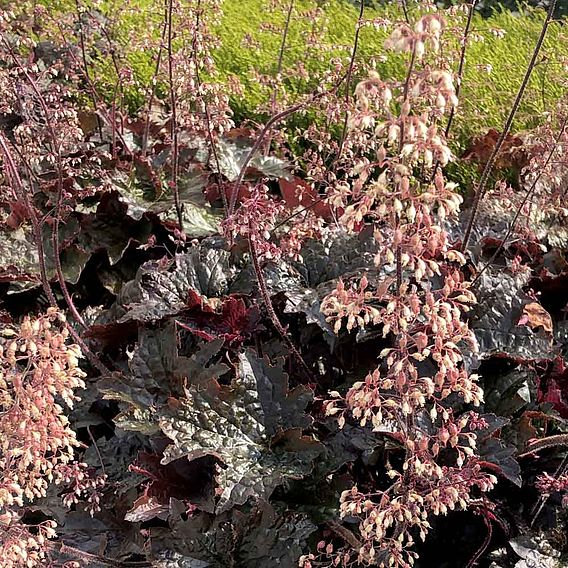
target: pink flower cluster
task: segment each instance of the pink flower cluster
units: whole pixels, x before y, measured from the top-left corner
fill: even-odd
[[[415,562],[413,534],[425,539],[430,527],[428,517],[471,506],[479,492],[490,491],[498,480],[484,470],[476,454],[476,432],[485,422],[474,412],[455,415],[455,400],[476,407],[484,400],[476,375],[468,373],[462,351],[476,351],[476,342],[463,316],[476,301],[459,268],[465,263],[465,256],[449,241],[448,226],[456,217],[462,201],[455,184],[445,181],[442,169],[452,157],[439,124],[441,118],[457,105],[453,78],[437,55],[445,22],[438,12],[424,15],[413,28],[404,23],[392,33],[386,47],[411,54],[406,82],[383,81],[375,71],[355,88],[356,110],[350,117],[347,144],[356,158],[349,173],[349,184],[333,193],[333,202],[345,208],[339,222],[347,231],[359,231],[365,225],[372,225],[377,249],[375,256],[378,277],[363,276],[357,284],[339,281],[334,291],[323,300],[321,309],[337,332],[377,325],[391,345],[380,353],[378,367],[342,394],[334,390],[325,406],[327,414],[337,416],[341,428],[351,419],[378,432],[387,432],[399,441],[404,457],[399,468],[386,464],[392,483],[387,490],[374,493],[353,488],[341,494],[341,517],[358,518],[360,545],[356,560],[366,565],[409,567]],[[334,552],[332,564],[347,566],[342,557],[343,551]]]
[[[79,367],[79,360],[82,356],[79,346],[68,343],[69,333],[64,316],[54,308],[49,308],[46,314],[35,318],[25,317],[19,326],[6,326],[0,333],[0,468],[2,472],[0,483],[0,553],[6,568],[41,565],[47,551],[46,540],[55,536],[55,523],[49,520],[37,526],[33,535],[28,527],[20,522],[20,510],[25,503],[44,496],[50,483],[60,484],[73,480],[75,486],[85,490],[89,484],[82,472],[82,466],[75,463],[75,449],[81,445],[69,425],[63,406],[71,408],[76,399],[75,390],[84,387],[84,373]]]

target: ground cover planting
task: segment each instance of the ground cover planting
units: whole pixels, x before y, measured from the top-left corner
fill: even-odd
[[[0,563],[8,568],[105,566],[171,568],[356,567],[517,568],[566,566],[568,487],[568,98],[568,51],[564,20],[555,3],[513,10],[468,1],[447,7],[428,2],[150,0],[1,3],[0,18],[0,467]]]

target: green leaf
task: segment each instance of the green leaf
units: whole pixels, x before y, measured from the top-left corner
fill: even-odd
[[[164,464],[184,456],[192,459],[205,455],[213,455],[220,459],[224,466],[219,472],[217,480],[220,487],[220,494],[217,510],[221,513],[236,504],[244,504],[249,497],[268,497],[274,488],[288,478],[299,479],[311,471],[313,461],[322,452],[322,446],[310,437],[302,435],[302,429],[311,422],[303,411],[310,398],[307,389],[287,390],[287,378],[280,367],[270,367],[266,360],[258,359],[251,351],[239,355],[240,373],[230,386],[214,392],[197,389],[188,389],[176,408],[168,410],[160,421],[161,430],[174,442],[164,452]]]
[[[308,240],[301,249],[302,262],[292,262],[293,266],[302,276],[306,285],[314,288],[319,285],[353,273],[358,274],[363,269],[367,269],[374,266],[374,256],[377,247],[372,235],[366,232],[354,236],[347,234],[342,231],[337,231],[329,236],[327,240]]]
[[[209,150],[202,147],[195,157],[204,163],[208,163],[213,171],[222,173],[229,181],[234,182],[238,177],[251,148],[249,144],[238,143],[224,139],[219,139],[215,145],[215,149],[216,159],[210,159]],[[284,160],[271,156],[264,156],[261,152],[257,152],[248,164],[248,170],[257,169],[261,176],[277,179],[282,178],[292,181],[293,177],[289,170],[289,166]],[[247,171],[247,175],[251,172]]]
[[[491,266],[482,273],[474,290],[478,302],[471,311],[470,320],[470,327],[474,332],[479,345],[479,357],[486,358],[495,354],[505,354],[512,358],[533,359],[551,359],[554,355],[552,350],[551,339],[544,330],[534,331],[527,326],[518,325],[524,305],[533,301],[522,289],[528,282],[528,277],[514,275],[498,267]]]
[[[152,231],[152,226],[148,221],[135,223],[131,221],[127,222],[118,215],[101,214],[87,216],[81,220],[76,241],[78,247],[90,254],[99,250],[103,250],[107,253],[111,266],[119,262],[128,248],[133,243],[140,244],[146,242]]]
[[[160,409],[167,405],[168,398],[173,395],[180,395],[184,392],[182,387],[185,382],[200,388],[226,373],[228,369],[227,365],[213,362],[224,343],[221,339],[202,344],[191,357],[179,356],[178,352],[175,322],[169,322],[159,328],[139,328],[138,343],[129,358],[129,373],[120,375],[115,373],[112,377],[98,381],[98,388],[105,398],[119,401],[126,404],[121,413],[115,420],[118,426],[126,430],[139,431],[150,435],[160,432],[158,422]]]
[[[519,465],[514,456],[517,454],[517,449],[513,446],[506,444],[500,439],[489,437],[480,442],[478,447],[479,457],[484,461],[491,463],[497,467],[501,475],[519,487],[522,486],[521,470]]]
[[[245,354],[239,354],[239,375],[242,381],[252,386],[252,391],[257,390],[253,396],[257,396],[262,407],[263,421],[268,435],[274,435],[281,429],[301,427],[306,428],[311,425],[312,419],[303,411],[312,399],[312,391],[307,387],[299,386],[291,391],[288,390],[288,375],[282,370],[281,366],[272,366],[266,357],[261,359],[251,350],[247,350]]]
[[[228,251],[217,248],[208,248],[204,246],[198,246],[185,253],[176,255],[174,261],[166,265],[161,261],[151,261],[141,266],[132,285],[125,292],[127,298],[119,296],[117,303],[124,305],[128,302],[126,314],[119,319],[119,323],[135,320],[141,322],[152,322],[178,313],[186,307],[189,290],[193,290],[205,297],[217,297],[226,294],[231,273]]]
[[[347,424],[340,430],[335,419],[334,421],[329,420],[327,425],[331,430],[328,436],[323,440],[325,447],[325,451],[316,465],[316,475],[322,478],[331,473],[336,471],[345,464],[354,461],[362,455],[368,455],[377,447],[384,444],[384,435],[378,432],[374,432],[370,426],[363,427]]]
[[[188,238],[198,238],[213,235],[219,233],[219,224],[222,218],[220,214],[213,211],[206,201],[202,193],[207,181],[207,176],[201,171],[196,169],[182,174],[178,181],[178,194],[183,213],[184,231]],[[164,222],[173,222],[177,223],[178,219],[173,192],[168,189],[155,200],[146,191],[125,179],[116,180],[115,188],[118,193],[118,200],[127,206],[126,214],[134,220],[139,220],[148,213],[157,215]]]
[[[20,291],[40,285],[40,267],[38,250],[30,227],[23,226],[15,230],[0,228],[0,282],[7,282],[18,283],[17,290]],[[59,233],[62,246],[60,258],[64,279],[68,282],[75,284],[79,279],[81,273],[91,254],[75,244],[70,243],[65,246],[66,237],[73,231],[71,238],[75,237],[75,228],[79,229],[76,219],[72,218],[65,224],[61,224]],[[46,270],[48,279],[52,281],[55,277],[55,269],[51,241],[51,227],[44,225],[43,230],[43,240]]]
[[[484,408],[488,411],[493,412],[500,416],[511,416],[515,415],[522,409],[527,406],[536,399],[536,373],[527,367],[519,367],[502,374],[492,375],[490,379],[485,381],[487,384],[484,389],[484,395],[486,402]],[[531,389],[533,392],[531,397]]]
[[[176,558],[179,563],[170,566],[194,566],[193,562],[201,561],[207,564],[197,565],[212,568],[273,568],[278,565],[284,568],[296,566],[299,556],[306,550],[308,537],[316,530],[316,526],[304,515],[290,512],[280,513],[269,504],[261,500],[247,514],[235,509],[221,514],[213,515],[205,513],[194,514],[185,521],[180,518],[170,519],[170,530],[152,529],[152,542],[158,556],[166,556]]]

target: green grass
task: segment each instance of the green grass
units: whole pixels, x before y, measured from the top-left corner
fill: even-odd
[[[455,123],[456,137],[467,140],[472,135],[490,127],[501,128],[514,101],[542,27],[545,11],[532,9],[517,17],[507,11],[495,12],[489,19],[483,19],[478,15],[474,18],[473,30],[483,35],[484,41],[469,41],[459,109]],[[222,74],[236,73],[246,85],[246,96],[238,102],[238,109],[243,116],[254,116],[255,109],[263,99],[258,87],[250,78],[250,68],[268,71],[275,68],[280,41],[279,37],[262,37],[262,51],[258,55],[240,46],[246,33],[257,36],[258,23],[267,16],[263,12],[264,0],[226,0],[224,21],[219,31],[223,45],[216,55],[217,64]],[[550,26],[538,65],[535,69],[513,126],[515,132],[527,130],[542,122],[546,112],[552,110],[565,91],[565,66],[564,61],[568,61],[568,39],[562,25],[555,23]],[[341,0],[330,0],[325,9],[329,24],[324,41],[330,45],[344,45],[348,53],[353,40],[357,13],[354,7]],[[387,55],[383,47],[388,31],[365,28],[361,32],[358,57],[362,59]],[[293,23],[284,64],[291,70],[303,58],[301,36],[308,28],[309,22],[297,18]],[[404,61],[398,56],[388,56],[386,61],[376,63],[381,76],[402,78],[405,68]],[[367,10],[366,18],[403,16],[392,6],[386,6],[379,10]],[[506,33],[502,39],[490,33],[490,29],[504,29]],[[314,4],[305,0],[298,3],[302,8]],[[276,23],[282,24],[284,17],[282,13]],[[293,82],[289,87],[298,90]]]
[[[544,11],[531,9],[519,15],[500,10],[485,20],[476,14],[472,28],[486,38],[481,42],[471,41],[468,48],[464,80],[454,129],[455,145],[462,146],[472,135],[490,127],[501,127],[514,100],[542,26]],[[259,30],[261,24],[268,21],[280,27],[284,25],[286,1],[278,13],[269,12],[266,0],[224,0],[223,5],[224,16],[215,30],[221,45],[213,54],[219,73],[217,80],[223,81],[233,74],[239,77],[245,88],[245,95],[231,100],[236,119],[263,119],[258,109],[270,99],[270,90],[257,84],[253,71],[274,75],[276,70],[281,38],[279,34]],[[307,53],[304,38],[315,23],[302,13],[316,6],[316,0],[296,0],[283,62],[284,86],[292,98],[313,88],[332,57],[348,58],[353,40],[358,10],[345,0],[321,0],[326,22],[320,33],[323,43],[330,50],[324,53]],[[113,31],[124,52],[121,58],[133,69],[135,84],[125,92],[125,103],[133,114],[142,107],[147,87],[154,71],[153,51],[136,47],[144,38],[158,40],[163,9],[163,0],[102,0],[101,9],[109,14]],[[568,40],[562,24],[555,23],[550,26],[539,63],[535,69],[513,127],[516,132],[528,130],[544,120],[545,113],[552,110],[565,91],[565,63],[568,59]],[[381,76],[403,78],[405,65],[403,57],[387,55],[383,45],[389,31],[366,27],[361,30],[358,58],[364,60],[375,58]],[[116,82],[115,70],[107,57],[93,61],[92,73],[104,97],[111,98]],[[365,10],[365,18],[403,19],[395,3]],[[74,11],[74,0],[40,0],[56,18],[58,14]],[[304,81],[294,72],[299,62],[304,62],[313,80]],[[247,33],[261,44],[259,51],[242,46]],[[491,28],[505,29],[505,37],[499,39],[489,32]],[[415,17],[419,8],[411,6],[411,17]]]
[[[491,27],[505,29],[505,38],[497,38],[490,33],[484,32],[485,42],[470,44],[467,54],[467,63],[460,100],[461,106],[458,116],[459,127],[464,134],[471,134],[490,127],[501,128],[516,96],[540,33],[545,14],[540,10],[532,10],[518,17],[506,11],[496,13],[486,21],[476,18],[474,26],[482,31]],[[563,24],[555,23],[550,26],[537,65],[534,69],[529,84],[513,125],[513,131],[529,130],[543,121],[546,113],[554,110],[557,103],[566,91],[566,73],[565,62],[568,55],[568,44]],[[492,67],[490,74],[478,66],[488,64]]]

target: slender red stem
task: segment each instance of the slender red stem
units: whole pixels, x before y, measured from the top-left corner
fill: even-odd
[[[544,171],[548,166],[554,154],[558,147],[558,144],[568,125],[568,117],[564,119],[560,129],[556,137],[552,148],[538,174],[527,191],[523,199],[519,205],[506,233],[501,242],[492,256],[477,274],[471,284],[473,286],[480,279],[482,275],[494,262],[510,237],[514,230],[517,221],[520,215],[522,210],[533,192]]]
[[[255,242],[249,237],[249,250],[251,255],[254,271],[256,276],[260,294],[267,310],[268,315],[275,328],[282,338],[287,344],[291,352],[303,369],[309,381],[313,379],[313,374],[309,367],[303,358],[292,340],[287,333],[286,330],[280,321],[273,307],[269,292],[259,260]]]
[[[171,122],[170,132],[172,144],[171,157],[172,155],[171,171],[172,169],[170,184],[173,194],[175,207],[181,232],[183,232],[183,221],[182,206],[180,202],[178,182],[179,158],[179,147],[178,132],[177,109],[176,90],[174,82],[174,68],[173,41],[173,6],[174,0],[167,0],[167,44],[168,66],[168,74],[170,93],[170,100]]]
[[[61,148],[56,145],[57,137],[51,119],[48,107],[35,81],[21,63],[8,42],[3,38],[4,43],[12,57],[15,64],[25,77],[37,98],[42,109],[50,137],[48,141],[56,161],[57,181],[57,192],[55,210],[53,218],[52,236],[53,258],[57,279],[66,302],[73,317],[83,328],[88,328],[75,306],[68,289],[63,272],[60,259],[59,225],[61,217],[61,209],[64,189],[63,184],[63,166],[61,152]]]
[[[294,0],[290,0],[287,12],[284,30],[283,31],[281,43],[278,57],[276,73],[274,78],[275,82],[273,86],[271,98],[271,112],[273,116],[276,111],[277,87],[276,81],[278,81],[281,74],[283,63],[283,58],[285,50],[294,4]],[[265,154],[269,153],[271,142],[271,134],[269,131],[267,138],[265,148]]]
[[[247,168],[251,161],[262,145],[264,139],[271,127],[290,115],[306,107],[320,99],[330,94],[335,93],[346,77],[345,73],[330,89],[312,94],[307,100],[295,104],[277,114],[269,119],[261,131],[251,149],[243,162],[229,201],[228,216],[233,215],[235,208],[238,194]]]
[[[334,161],[334,166],[341,159],[347,134],[347,130],[349,117],[349,113],[350,91],[352,76],[354,68],[355,60],[358,48],[361,25],[364,13],[364,0],[360,0],[360,9],[357,22],[353,46],[349,65],[347,73],[345,96],[345,116],[337,155]]]
[[[558,0],[553,0],[550,4],[542,29],[530,61],[514,102],[498,140],[484,168],[474,199],[471,213],[464,236],[461,248],[462,252],[466,250],[469,242],[481,200],[484,196],[489,178],[498,155],[505,140],[509,132],[514,118],[521,102],[542,46]]]

